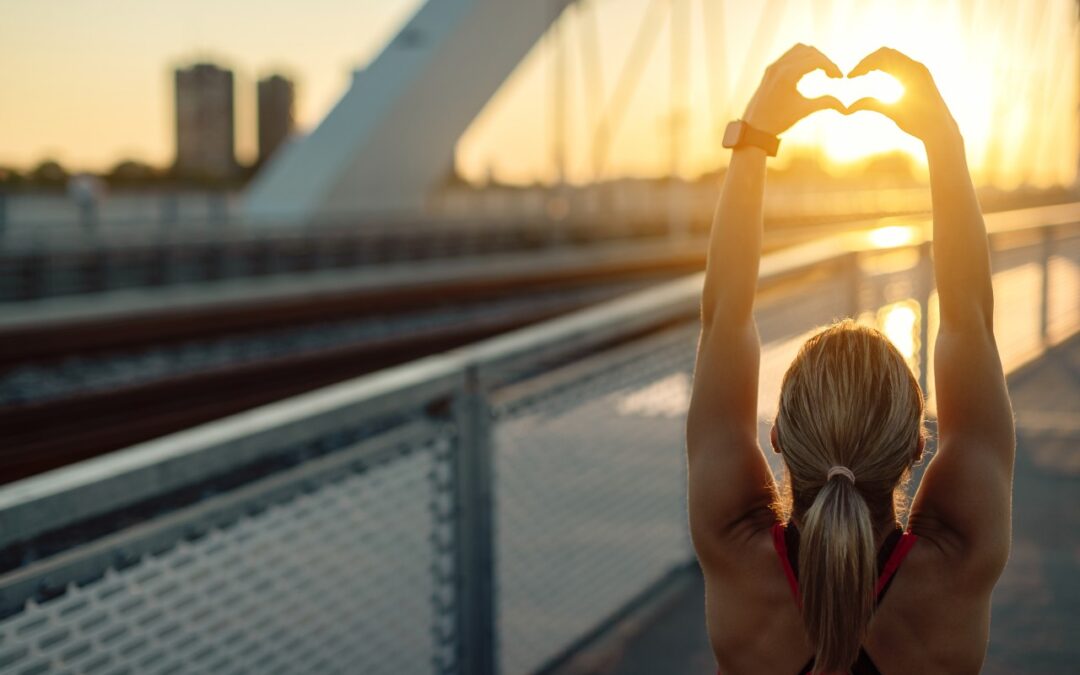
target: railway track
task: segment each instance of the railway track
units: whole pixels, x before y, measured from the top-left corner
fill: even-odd
[[[32,312],[0,312],[0,438],[4,439],[1,484],[389,366],[445,350],[568,312],[657,281],[702,270],[705,256],[703,241],[678,243],[664,241],[545,256],[532,255],[399,267],[293,279],[195,285],[189,289],[131,293],[33,303]],[[37,394],[17,382],[68,369],[105,373],[123,369],[125,361],[152,360],[174,366],[182,360],[175,354],[219,347],[223,340],[254,345],[255,357],[226,358],[187,369],[172,367],[159,374],[70,383]],[[278,349],[276,343],[292,339],[283,333],[304,331],[319,338],[315,348]],[[348,322],[365,322],[393,330],[367,331],[340,331]],[[328,339],[335,330],[346,334],[342,339]]]
[[[9,482],[352,377],[451,348],[568,312],[662,279],[701,269],[704,251],[683,249],[638,256],[616,256],[544,266],[510,264],[439,276],[405,269],[396,284],[327,284],[320,288],[282,286],[283,293],[211,294],[205,303],[131,303],[125,308],[85,308],[62,315],[0,319],[0,438],[4,438],[2,482]],[[280,331],[306,331],[323,338],[343,322],[379,323],[383,330],[336,340],[324,338],[318,348],[274,351],[259,346],[256,358],[220,363],[158,377],[128,378],[102,386],[73,387],[49,394],[23,395],[4,394],[4,382],[28,368],[42,374],[75,363],[85,367],[101,360],[121,363],[147,349],[186,351],[222,340],[273,341]]]
[[[401,336],[372,340],[306,353],[272,358],[31,403],[0,408],[0,428],[5,441],[3,483],[96,455],[369,372],[451,348],[580,308],[589,303],[570,300],[558,307],[532,308],[525,306],[518,313]]]

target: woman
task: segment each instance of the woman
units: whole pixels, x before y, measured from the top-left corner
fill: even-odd
[[[832,77],[843,77],[838,68],[816,49],[798,44],[768,69],[742,120],[750,128],[724,144],[734,148],[712,229],[702,307],[702,328],[687,429],[691,534],[705,577],[708,633],[721,673],[977,673],[988,641],[991,591],[1006,564],[1010,543],[1011,488],[1015,446],[1011,407],[992,329],[993,300],[986,233],[967,168],[961,136],[926,67],[892,49],[882,49],[864,58],[847,76],[882,70],[901,80],[906,94],[894,105],[866,98],[846,108],[832,96],[809,100],[796,93],[796,82],[818,67]],[[897,522],[904,481],[924,450],[924,397],[904,360],[881,333],[847,321],[829,327],[808,340],[785,375],[771,439],[789,474],[781,495],[758,444],[756,400],[760,345],[752,313],[760,254],[763,192],[768,141],[808,114],[821,109],[877,111],[923,142],[928,156],[933,203],[935,271],[941,311],[935,361],[939,444],[914,497],[906,532]]]

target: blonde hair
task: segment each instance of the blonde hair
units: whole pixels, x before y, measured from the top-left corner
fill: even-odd
[[[775,424],[779,449],[788,473],[782,502],[776,506],[785,515],[793,513],[800,521],[799,572],[804,626],[815,649],[815,672],[846,672],[857,658],[875,608],[876,558],[875,532],[887,526],[895,511],[903,511],[903,485],[909,477],[924,430],[924,397],[914,375],[901,354],[881,332],[846,319],[828,327],[807,340],[784,376]],[[850,469],[854,482],[843,471],[829,471],[838,466]]]

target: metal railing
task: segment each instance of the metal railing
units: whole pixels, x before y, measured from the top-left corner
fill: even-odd
[[[554,249],[562,250],[621,241],[654,241],[667,233],[662,221],[583,217],[556,219],[548,217],[423,216],[388,214],[333,218],[305,224],[281,225],[235,222],[209,222],[179,226],[158,226],[142,221],[100,229],[29,227],[0,235],[0,303],[138,288],[155,288],[253,278],[296,276],[398,263],[467,258]]]
[[[702,275],[698,274],[503,336],[343,383],[0,488],[0,674],[68,669],[72,672],[226,672],[503,673],[550,672],[694,560],[686,528],[683,430],[695,349]],[[762,434],[766,432],[783,370],[810,328],[840,316],[856,316],[884,327],[927,383],[935,304],[924,224],[895,220],[872,232],[833,237],[764,257],[757,320],[765,344],[761,383]],[[1080,205],[1067,205],[990,216],[1000,347],[1010,369],[1080,330]]]
[[[547,213],[507,215],[465,210],[461,213],[345,215],[304,224],[249,223],[241,220],[211,219],[189,222],[157,222],[143,217],[91,227],[24,223],[20,228],[0,226],[0,303],[127,290],[215,284],[244,279],[292,279],[327,272],[438,260],[470,259],[543,251],[561,252],[601,247],[615,242],[663,245],[668,237],[684,241],[706,237],[714,190],[710,183],[693,187],[699,195],[686,231],[674,232],[667,218],[656,215],[643,206],[669,203],[649,196],[652,192],[634,191],[636,207],[627,206],[615,212],[579,208],[560,218]],[[768,231],[767,243],[775,245],[812,238],[828,215],[845,213],[847,229],[857,228],[866,222],[851,221],[853,213],[864,219],[883,212],[900,213],[927,208],[924,189],[872,190],[828,196],[781,190],[770,197],[769,205],[787,205],[770,216],[788,225]]]

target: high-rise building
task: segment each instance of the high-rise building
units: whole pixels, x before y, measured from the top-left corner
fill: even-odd
[[[258,160],[260,164],[266,161],[294,130],[294,84],[283,76],[275,74],[259,81],[257,86],[258,130]]]
[[[219,179],[235,175],[237,168],[234,151],[235,139],[233,73],[209,63],[199,63],[188,68],[175,70],[176,102],[176,171],[180,176]]]

